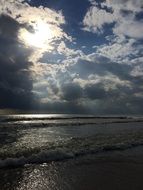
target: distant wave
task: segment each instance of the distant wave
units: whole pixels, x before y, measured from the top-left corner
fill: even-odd
[[[102,119],[100,120],[104,119],[109,120],[113,119],[116,120],[114,119],[123,120],[127,119],[138,120],[143,120],[143,118],[142,117],[128,116],[101,116],[85,115],[6,115],[4,116],[0,116],[0,122],[10,122],[27,121],[36,121],[38,120],[43,121],[47,120],[45,121],[56,120],[67,120],[71,119],[75,120],[79,119],[77,120],[84,119],[82,120],[91,119],[95,120],[98,119]]]
[[[51,127],[70,126],[93,125],[97,125],[112,124],[117,123],[115,124],[122,123],[138,123],[143,122],[143,119],[126,119],[114,120],[110,119],[104,120],[101,119],[100,121],[95,119],[95,120],[88,121],[86,120],[78,120],[66,121],[68,120],[56,121],[38,120],[32,120],[34,121],[26,120],[12,121],[6,122],[8,121],[2,122],[0,122],[0,127],[9,127],[9,125],[14,128],[14,127],[27,128],[44,128]]]
[[[140,118],[136,117],[95,117],[89,116],[87,117],[67,117],[62,118],[58,117],[54,118],[49,118],[43,117],[45,118],[41,118],[19,117],[21,118],[14,117],[10,118],[8,117],[0,118],[0,127],[3,125],[21,125],[20,127],[44,127],[63,126],[67,126],[80,125],[105,124],[120,123],[143,122],[143,118],[139,117]]]

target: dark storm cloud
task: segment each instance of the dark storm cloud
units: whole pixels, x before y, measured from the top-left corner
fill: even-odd
[[[142,91],[143,78],[141,74],[133,75],[132,73],[135,67],[135,65],[125,63],[121,64],[114,62],[107,58],[101,56],[99,60],[99,57],[95,58],[95,61],[89,61],[80,59],[74,64],[68,66],[68,72],[75,74],[74,82],[75,80],[80,87],[80,96],[74,96],[74,101],[77,100],[82,104],[82,102],[87,105],[87,109],[93,113],[110,113],[115,114],[124,113],[122,114],[129,113],[142,113],[143,110],[141,105],[143,104],[143,89]],[[66,98],[70,103],[74,89],[71,88],[71,85],[68,86],[70,87],[66,86]],[[140,64],[136,63],[136,66],[141,66]]]
[[[86,86],[84,90],[85,96],[88,98],[92,100],[96,99],[100,99],[107,98],[108,95],[104,88],[103,84],[90,84],[86,85]]]
[[[28,57],[30,54],[30,50],[25,48],[24,47],[18,40],[18,31],[21,26],[18,22],[8,16],[4,15],[1,15],[0,18],[0,108],[11,108],[24,109],[28,109],[32,101],[32,92],[31,94],[32,86],[32,80],[30,77],[29,67],[33,64],[28,61]]]
[[[45,77],[45,81],[47,81],[47,90],[46,95],[44,90],[46,87],[44,87],[43,92],[44,96],[40,96],[44,103],[41,103],[41,109],[56,113],[83,113],[112,114],[139,113],[143,111],[140,105],[142,105],[143,101],[143,95],[142,90],[143,78],[141,74],[133,71],[135,70],[135,66],[140,68],[140,63],[133,64],[125,63],[120,63],[114,62],[108,58],[98,55],[97,58],[89,60],[79,59],[75,63],[71,64],[67,64],[66,69],[61,68],[56,65],[53,66],[51,72],[47,73],[47,80]],[[52,75],[53,67],[57,67],[57,71]],[[46,64],[43,63],[44,69]]]
[[[106,74],[111,73],[117,76],[121,79],[129,79],[132,77],[129,74],[130,71],[131,73],[132,67],[130,65],[124,64],[115,63],[113,62],[109,59],[101,56],[100,59],[93,61],[84,60],[80,59],[77,63],[69,67],[69,70],[73,72],[78,73],[81,78],[86,78],[90,75],[93,74],[97,74],[101,76],[108,75]]]
[[[73,83],[70,83],[62,85],[61,89],[62,93],[62,99],[69,101],[75,101],[82,97],[82,87],[81,89],[80,85]]]
[[[6,38],[7,40],[11,40],[9,39],[13,40],[15,39],[16,41],[17,37],[17,33],[19,28],[20,28],[20,24],[12,18],[6,15],[1,15],[0,18],[0,34],[2,38]]]

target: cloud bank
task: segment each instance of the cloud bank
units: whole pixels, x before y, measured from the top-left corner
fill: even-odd
[[[142,25],[143,19],[141,15],[143,5],[142,0],[135,1],[131,0],[110,0],[106,0],[101,2],[90,0],[90,5],[85,11],[82,22],[77,23],[76,27],[72,26],[72,33],[68,32],[69,23],[68,22],[68,15],[64,15],[63,11],[51,9],[43,5],[39,6],[31,6],[28,2],[20,0],[17,1],[11,0],[6,1],[2,0],[0,7],[0,101],[0,109],[7,109],[31,110],[42,111],[48,113],[75,113],[98,114],[139,114],[143,113],[142,102],[143,104],[143,48],[142,44],[143,36],[143,29]],[[46,40],[42,47],[38,47],[25,43],[21,37],[23,30],[32,35],[34,34],[39,21],[50,27],[53,35],[50,39]],[[92,38],[91,43],[83,44],[84,39],[74,37],[73,31],[76,31],[80,36],[84,36],[87,40]]]

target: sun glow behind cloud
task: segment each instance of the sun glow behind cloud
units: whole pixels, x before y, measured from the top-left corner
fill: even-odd
[[[19,39],[27,46],[32,46],[37,48],[41,48],[43,49],[48,48],[49,44],[55,35],[54,32],[50,26],[51,25],[46,24],[42,22],[38,22],[34,28],[34,33],[30,32],[26,29],[22,28],[21,30],[20,28],[19,35]]]
[[[143,82],[142,76],[143,76],[143,51],[142,41],[143,37],[142,16],[142,0],[138,0],[136,4],[133,0],[122,1],[124,0],[107,0],[103,1],[89,0],[90,4],[83,1],[83,5],[81,11],[76,11],[79,5],[78,1],[74,0],[70,3],[67,1],[61,1],[58,4],[49,2],[39,1],[28,3],[28,0],[6,0],[1,0],[0,9],[0,47],[1,51],[0,60],[0,74],[2,79],[0,86],[0,97],[1,103],[0,107],[17,108],[28,109],[33,106],[36,110],[36,105],[51,112],[57,110],[65,111],[73,113],[78,110],[82,112],[86,110],[96,113],[124,113],[130,111],[130,113],[143,113],[143,109],[140,106],[143,101],[142,89],[141,85]],[[9,97],[12,97],[13,101],[9,101]],[[74,16],[71,10],[75,11]],[[13,65],[15,69],[11,69]]]

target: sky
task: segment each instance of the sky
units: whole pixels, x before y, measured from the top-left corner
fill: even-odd
[[[143,114],[143,16],[143,0],[6,0],[0,0],[0,96],[0,112],[4,113],[8,110],[24,112],[62,113],[89,114]]]

